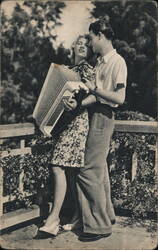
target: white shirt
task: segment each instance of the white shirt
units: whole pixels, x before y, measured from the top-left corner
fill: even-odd
[[[115,49],[111,50],[111,51],[101,58],[98,59],[98,62],[95,68],[96,72],[96,86],[99,88],[104,90],[115,91],[118,83],[123,83],[126,88],[127,74],[127,68],[126,63],[122,56],[121,56],[117,53]],[[100,97],[97,97],[97,100],[102,103],[105,104],[107,104],[113,107],[117,107],[118,105],[111,102]]]

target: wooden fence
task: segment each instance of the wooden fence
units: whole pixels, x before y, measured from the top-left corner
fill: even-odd
[[[31,147],[25,147],[25,139],[23,139],[24,136],[35,135],[35,128],[33,124],[29,123],[24,123],[21,124],[0,125],[0,137],[1,145],[4,139],[11,138],[15,138],[20,137],[20,148],[3,151],[1,153],[1,158],[11,155],[22,155],[30,153],[31,155]],[[39,206],[34,205],[32,209],[20,209],[13,212],[8,212],[10,213],[3,214],[3,204],[10,201],[15,199],[15,197],[3,196],[3,170],[4,169],[0,168],[0,190],[1,200],[0,207],[1,225],[1,229],[3,229],[25,221],[35,218],[40,216]],[[155,150],[155,170],[157,173],[158,153],[158,122],[142,121],[131,121],[115,120],[115,131],[133,133],[143,133],[156,134],[156,145],[153,147],[152,145],[152,150]],[[136,172],[137,162],[137,158],[136,154],[133,154],[132,161],[132,180]],[[22,180],[24,172],[22,172],[19,177],[19,191],[24,193]],[[30,195],[28,192],[24,195]]]

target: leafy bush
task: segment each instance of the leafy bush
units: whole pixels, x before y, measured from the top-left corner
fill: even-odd
[[[16,156],[9,156],[1,159],[0,162],[3,169],[4,177],[3,194],[4,196],[8,195],[15,198],[16,202],[15,208],[19,208],[21,205],[25,206],[29,206],[33,203],[32,197],[28,197],[29,194],[36,194],[42,192],[41,190],[45,190],[45,194],[49,192],[46,191],[49,189],[49,179],[50,175],[49,166],[51,154],[51,148],[54,141],[50,140],[48,145],[47,139],[41,136],[39,140],[38,137],[40,136],[35,136],[31,143],[32,145],[32,150],[33,154],[20,155]],[[23,170],[23,177],[22,179],[24,187],[25,194],[18,189],[19,185],[19,177]],[[36,140],[37,144],[35,145]]]
[[[115,208],[123,208],[129,210],[131,215],[132,215],[133,219],[141,218],[145,218],[152,212],[157,212],[157,208],[158,200],[156,193],[156,179],[157,177],[155,171],[155,152],[151,150],[151,145],[155,145],[156,141],[156,135],[152,134],[134,133],[114,132],[113,138],[112,138],[110,151],[108,159],[109,159],[109,163],[111,180],[112,197]],[[116,113],[116,117],[120,119],[133,120],[150,121],[154,119],[146,115],[141,114],[137,112],[131,112],[126,111],[121,113],[120,112]],[[133,153],[136,153],[137,159],[137,167],[134,179],[132,177],[132,157]]]
[[[155,152],[150,149],[150,145],[155,145],[156,139],[155,134],[133,133],[116,132],[113,134],[108,160],[111,180],[112,198],[115,208],[120,209],[118,208],[129,210],[132,216],[132,219],[145,218],[148,216],[148,212],[156,212],[158,201],[156,194],[156,189],[155,159]],[[43,197],[50,199],[50,187],[52,187],[52,178],[49,171],[49,165],[53,147],[55,141],[40,135],[35,135],[31,142],[32,151],[32,155],[29,154],[22,156],[7,157],[1,160],[1,165],[4,171],[4,195],[14,195],[16,199],[24,205],[29,207],[32,203],[32,200],[26,197],[18,191],[18,177],[22,170],[24,170],[24,176],[23,178],[25,191],[35,194],[38,193],[36,201],[41,204],[43,200]],[[118,111],[116,114],[116,118],[130,120],[152,120],[154,119],[137,112],[133,112],[129,111],[123,112]],[[137,153],[137,170],[134,179],[132,179],[132,171],[131,166],[133,153]]]

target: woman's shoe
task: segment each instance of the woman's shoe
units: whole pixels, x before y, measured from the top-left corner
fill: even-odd
[[[55,220],[55,222],[51,224],[52,225],[48,227],[46,224],[43,226],[39,228],[38,232],[43,233],[44,231],[44,235],[46,233],[52,235],[52,237],[55,237],[58,233],[60,228],[59,221],[58,219],[56,222]]]
[[[80,228],[81,228],[82,224],[81,226],[81,223],[79,219],[74,222],[69,224],[67,224],[63,225],[62,228],[64,231],[69,231],[76,230]]]
[[[38,230],[37,233],[33,238],[34,239],[42,239],[55,238],[56,236],[47,232]]]

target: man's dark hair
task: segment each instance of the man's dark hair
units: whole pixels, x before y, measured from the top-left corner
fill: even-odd
[[[110,21],[108,21],[104,19],[99,19],[101,20],[98,20],[90,24],[89,29],[89,31],[91,31],[96,35],[100,34],[99,33],[99,32],[103,33],[105,37],[109,40],[113,41],[114,37],[114,33],[112,28],[109,22]]]

